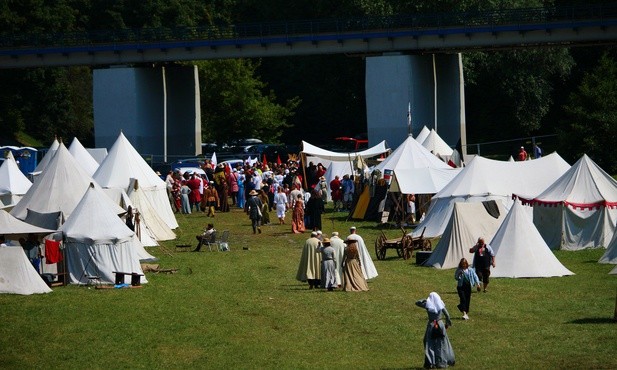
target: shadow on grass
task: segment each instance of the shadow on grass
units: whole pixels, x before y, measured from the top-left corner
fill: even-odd
[[[607,317],[595,317],[593,318],[583,318],[570,321],[569,323],[576,324],[602,324],[613,323],[613,324],[617,323],[617,320]]]

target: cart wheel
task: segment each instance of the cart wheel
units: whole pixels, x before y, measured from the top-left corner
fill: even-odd
[[[382,234],[376,239],[375,244],[375,250],[376,256],[378,260],[381,260],[385,259],[386,253],[386,245],[385,247],[386,235]]]
[[[425,251],[431,251],[432,249],[432,245],[430,240],[429,239],[425,239],[423,240],[422,249]]]
[[[402,238],[401,243],[401,247],[399,255],[401,257],[405,260],[407,260],[411,258],[413,247],[413,239],[410,235],[406,235]]]

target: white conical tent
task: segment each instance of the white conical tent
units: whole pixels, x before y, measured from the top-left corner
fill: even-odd
[[[60,144],[56,152],[43,173],[39,175],[37,179],[32,186],[10,213],[14,216],[20,219],[24,219],[27,214],[27,208],[40,213],[47,213],[61,211],[67,219],[84,194],[93,180],[77,163],[73,157],[68,151],[64,144]]]
[[[505,211],[500,202],[487,202],[486,206],[480,202],[464,203],[466,202],[455,202],[451,216],[442,237],[429,257],[423,264],[425,266],[431,266],[440,269],[456,268],[462,258],[466,258],[471,265],[473,258],[473,254],[468,251],[477,241],[478,237],[484,237],[486,241],[491,239],[498,229],[505,216]],[[487,211],[487,207],[497,209],[499,213],[499,217],[494,217]]]
[[[70,216],[60,229],[63,235],[67,267],[71,283],[80,284],[88,284],[88,276],[99,276],[101,281],[105,283],[115,283],[115,272],[137,273],[143,274],[139,261],[137,250],[133,243],[134,232],[130,230],[116,212],[105,194],[100,190],[91,185]],[[130,283],[130,276],[125,276],[125,283]],[[144,284],[147,280],[142,276],[141,280]]]
[[[109,151],[107,156],[94,175],[94,179],[104,188],[121,188],[127,190],[129,186],[131,177],[139,180],[140,187],[144,192],[159,215],[171,229],[177,228],[178,224],[170,204],[165,183],[155,172],[134,148],[122,132],[117,139]]]
[[[494,250],[496,257],[496,267],[491,270],[491,277],[527,278],[565,276],[574,274],[561,264],[547,245],[534,225],[532,219],[519,201],[515,201],[509,212],[489,244]]]
[[[86,149],[76,137],[75,137],[72,142],[68,149],[71,154],[76,160],[79,165],[83,168],[86,173],[91,176],[95,173],[99,166],[99,164]]]
[[[533,215],[534,223],[545,241],[553,249],[578,250],[586,248],[606,247],[609,243],[613,236],[617,219],[617,182],[586,155],[583,155],[572,167],[537,196],[533,197],[525,196],[520,192],[516,193],[524,203],[533,206]],[[539,162],[542,158],[536,160],[527,162]]]
[[[420,223],[413,233],[415,237],[419,236],[422,229],[426,227],[425,237],[435,238],[443,234],[455,202],[479,202],[489,200],[499,200],[508,211],[512,204],[512,194],[539,194],[568,170],[570,166],[556,152],[536,160],[519,162],[498,161],[476,156],[460,173],[432,198],[424,221]]]
[[[131,179],[131,183],[129,187],[128,194],[134,211],[138,211],[140,215],[140,236],[146,236],[146,240],[148,240],[151,234],[155,240],[160,241],[172,240],[176,238],[175,234],[165,222],[159,216],[155,209],[150,203],[149,199],[144,193],[139,185],[139,181],[135,179]]]
[[[423,143],[426,138],[427,138],[431,131],[425,126],[424,125],[422,129],[415,139],[419,144]]]
[[[3,206],[11,206],[17,203],[27,192],[32,185],[30,181],[20,170],[11,151],[8,151],[8,154],[4,161],[0,167],[0,199]]]
[[[448,157],[453,154],[453,150],[437,133],[433,128],[425,139],[421,142],[422,146],[426,148],[428,151],[437,156],[443,156]]]
[[[45,170],[45,169],[55,154],[60,144],[56,137],[50,146],[48,150],[35,169],[33,173],[37,174]]]
[[[375,167],[383,173],[387,170],[392,170],[395,178],[392,189],[394,191],[399,191],[405,194],[432,194],[437,192],[449,183],[460,171],[460,169],[453,169],[422,146],[413,138],[413,137],[408,136],[406,140],[383,161]]]
[[[0,246],[0,293],[17,294],[26,295],[48,293],[52,291],[43,280],[28,259],[24,251],[21,247],[4,246]]]

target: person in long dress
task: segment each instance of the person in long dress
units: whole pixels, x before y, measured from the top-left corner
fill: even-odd
[[[309,286],[309,289],[318,288],[321,281],[321,265],[322,257],[320,249],[321,245],[321,241],[317,237],[317,232],[312,232],[310,238],[306,240],[303,248],[301,257],[296,276],[297,281],[308,282]]]
[[[282,186],[279,186],[276,194],[274,198],[274,202],[276,209],[277,216],[281,225],[285,224],[285,214],[287,207],[287,197]]]
[[[331,245],[335,251],[336,269],[336,282],[338,287],[341,287],[342,283],[342,279],[343,269],[342,265],[344,258],[345,245],[343,241],[339,236],[339,232],[332,232],[332,235],[330,239]]]
[[[310,225],[306,226],[315,230],[319,230],[322,228],[321,215],[325,211],[324,207],[324,203],[319,195],[318,191],[313,191],[310,196],[310,197],[305,206],[305,213],[309,215]]]
[[[182,203],[182,213],[185,214],[190,214],[191,212],[191,207],[189,197],[190,192],[191,194],[191,189],[187,186],[186,182],[183,182],[180,191]]]
[[[297,234],[305,232],[304,219],[304,204],[301,193],[299,194],[293,206],[292,221],[292,232]]]
[[[344,242],[347,246],[344,253],[343,270],[344,279],[343,284],[343,291],[368,291],[369,289],[361,269],[361,262],[357,245],[357,240],[353,239],[346,239]]]
[[[320,250],[322,254],[321,282],[321,287],[329,291],[333,291],[337,287],[338,287],[336,279],[336,254],[335,250],[331,245],[330,239],[324,237]]]
[[[431,292],[427,299],[417,301],[415,304],[420,307],[426,309],[428,316],[428,320],[423,341],[425,358],[424,365],[425,368],[445,368],[455,364],[455,355],[447,334],[447,328],[452,326],[449,314],[444,303],[437,292]]]
[[[262,215],[261,210],[263,206],[261,200],[257,197],[258,193],[253,189],[249,194],[250,198],[246,201],[247,208],[247,212],[252,223],[253,234],[257,233],[261,234],[261,221]]]
[[[378,276],[376,269],[369,252],[362,237],[357,234],[357,230],[355,226],[350,227],[350,235],[345,239],[353,239],[357,241],[358,245],[357,247],[360,255],[360,259],[362,264],[362,272],[366,280],[372,279]]]

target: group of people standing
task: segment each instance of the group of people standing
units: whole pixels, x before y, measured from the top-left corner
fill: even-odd
[[[378,275],[371,257],[361,236],[357,234],[355,227],[351,227],[349,237],[341,239],[338,232],[333,232],[331,238],[324,238],[320,231],[313,231],[310,238],[305,241],[302,252],[296,276],[297,281],[308,282],[309,289],[322,288],[331,291],[339,288],[344,291],[368,291],[367,280],[373,279]]]
[[[423,340],[424,346],[424,368],[444,368],[455,364],[455,355],[448,336],[447,330],[452,324],[450,315],[446,308],[445,304],[437,292],[431,292],[427,299],[417,301],[416,305],[427,310],[428,320]],[[480,237],[475,245],[468,251],[474,254],[473,267],[470,267],[466,258],[462,258],[455,272],[454,276],[457,281],[457,291],[459,298],[459,303],[457,307],[463,314],[462,320],[469,320],[468,314],[470,307],[472,287],[476,287],[478,292],[482,291],[487,292],[491,267],[495,267],[495,254],[490,245],[486,244],[483,237]]]

